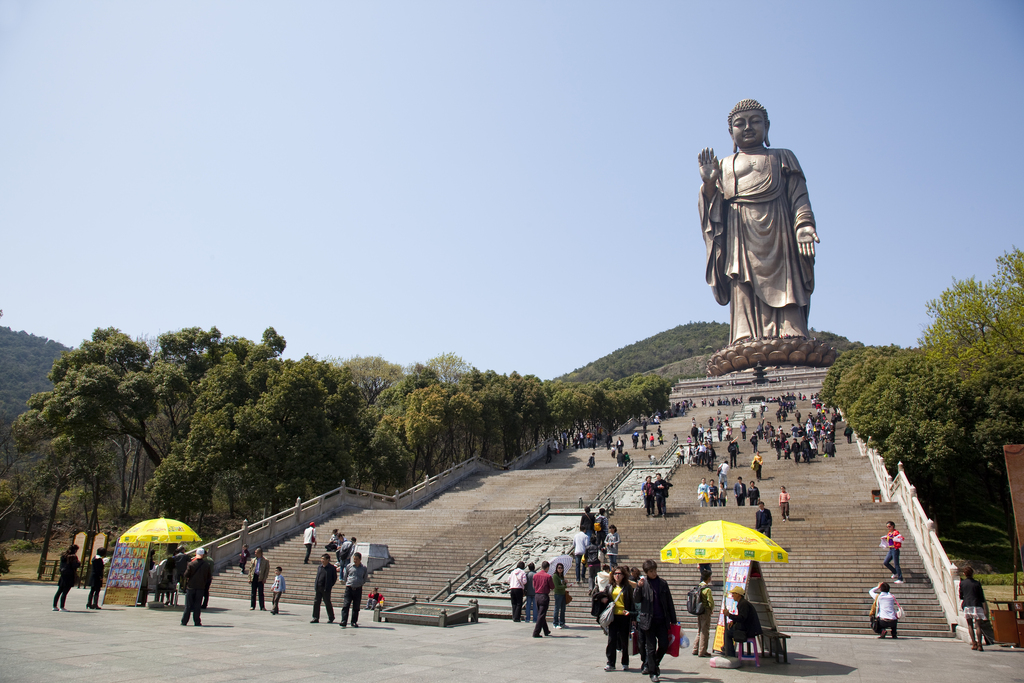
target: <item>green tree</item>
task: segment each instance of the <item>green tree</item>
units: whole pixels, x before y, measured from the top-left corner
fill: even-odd
[[[934,358],[951,362],[959,371],[969,374],[978,371],[989,357],[1024,357],[1024,253],[1015,248],[997,259],[997,273],[990,282],[980,282],[972,277],[965,280],[954,280],[952,287],[944,291],[938,299],[928,302],[928,312],[934,321],[923,333],[922,344]]]
[[[193,512],[209,508],[214,481],[224,473],[237,472],[240,479],[231,483],[232,489],[242,492],[249,509],[256,510],[266,504],[273,513],[298,496],[308,497],[334,487],[350,474],[352,441],[359,428],[359,414],[363,404],[349,370],[307,357],[295,362],[279,359],[285,342],[270,329],[259,345],[243,340],[229,340],[230,350],[204,375],[196,401],[196,414],[184,447],[174,453],[174,470],[158,470],[152,489],[159,503],[168,508],[191,506]],[[190,499],[187,493],[197,480],[207,481],[200,496],[194,491]]]
[[[401,437],[389,421],[382,421],[377,425],[369,444],[370,460],[366,474],[371,483],[371,490],[383,490],[388,491],[402,487],[406,481],[413,458],[402,441]]]
[[[330,362],[341,367],[347,367],[351,373],[355,384],[361,393],[365,402],[369,405],[373,405],[381,393],[401,380],[405,376],[401,365],[389,362],[380,356],[371,356],[367,357],[355,356],[347,359],[329,359]]]
[[[84,342],[80,348],[64,354],[55,361],[49,377],[54,385],[53,391],[32,395],[28,404],[56,435],[74,440],[80,449],[106,438],[127,435],[137,439],[154,466],[159,466],[163,456],[158,450],[150,429],[151,421],[157,410],[157,390],[151,370],[152,355],[147,343],[133,340],[115,328],[96,329],[90,341]]]
[[[447,352],[428,360],[426,366],[437,374],[438,379],[443,383],[448,384],[458,384],[461,379],[472,368],[461,357],[451,352]]]

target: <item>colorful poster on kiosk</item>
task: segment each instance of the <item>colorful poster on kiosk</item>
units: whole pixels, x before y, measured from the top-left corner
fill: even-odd
[[[724,646],[726,622],[725,612],[736,612],[736,602],[728,593],[735,587],[742,587],[746,592],[750,574],[750,568],[751,562],[749,560],[729,563],[723,587],[724,598],[717,626],[712,651],[721,652]]]
[[[122,605],[133,606],[137,604],[147,563],[150,541],[137,541],[130,543],[117,543],[110,565],[103,601],[103,605]]]

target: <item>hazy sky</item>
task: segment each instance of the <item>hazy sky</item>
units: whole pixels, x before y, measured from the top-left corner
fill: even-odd
[[[287,339],[289,357],[378,355],[406,365],[451,350],[482,369],[556,376],[645,337],[689,321],[729,320],[704,281],[705,257],[696,206],[700,147],[731,152],[725,117],[738,99],[756,97],[770,112],[772,146],[793,149],[805,171],[820,237],[811,325],[869,343],[913,345],[928,321],[925,306],[957,277],[992,277],[997,255],[1024,242],[1020,204],[1024,183],[1020,148],[1024,99],[1024,2],[991,2],[501,2],[117,2],[0,0],[0,324],[77,345],[97,327],[115,326],[136,337],[197,325],[255,339],[270,325]]]

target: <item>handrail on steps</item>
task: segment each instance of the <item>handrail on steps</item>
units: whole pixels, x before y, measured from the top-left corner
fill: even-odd
[[[549,498],[534,511],[529,513],[527,517],[522,523],[518,524],[507,534],[499,538],[496,543],[473,562],[467,563],[465,571],[447,581],[446,586],[432,596],[429,600],[434,601],[444,600],[455,593],[457,588],[473,578],[475,570],[482,569],[496,556],[506,549],[506,544],[529,532],[540,523],[552,509],[564,509],[570,507],[581,509],[588,505],[592,507],[606,507],[608,514],[612,515],[615,510],[615,500],[603,500],[600,496],[596,499],[589,501],[579,498],[574,501],[553,501]]]
[[[898,475],[894,478],[890,475],[880,454],[857,437],[857,446],[862,457],[867,457],[884,502],[898,502],[934,589],[947,621],[954,628],[959,625],[963,627],[958,634],[965,641],[966,620],[958,611],[959,597],[958,586],[959,570],[949,559],[937,535],[935,522],[928,517],[919,501],[916,488],[909,481],[902,462],[898,463]]]

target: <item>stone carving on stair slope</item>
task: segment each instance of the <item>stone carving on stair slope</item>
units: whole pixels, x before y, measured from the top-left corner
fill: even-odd
[[[653,482],[656,474],[662,474],[663,478],[667,478],[667,466],[635,466],[628,477],[620,483],[612,495],[617,507],[634,508],[644,508],[644,501],[641,487],[647,476],[651,477]]]
[[[521,536],[512,544],[456,591],[461,594],[483,594],[500,595],[509,593],[508,577],[519,561],[528,564],[532,561],[539,570],[541,562],[563,554],[572,554],[574,536],[579,530],[579,513],[549,514],[532,529]]]

